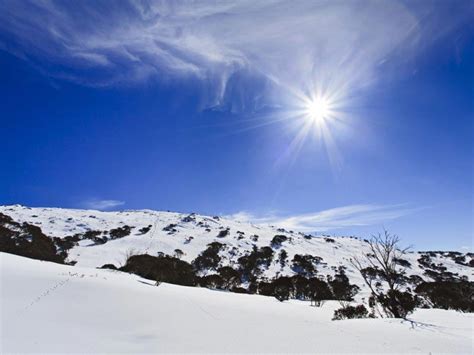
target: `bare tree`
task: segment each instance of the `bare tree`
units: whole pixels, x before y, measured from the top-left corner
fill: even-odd
[[[361,274],[365,282],[371,291],[374,301],[381,306],[386,315],[398,318],[403,318],[415,308],[416,301],[410,293],[402,288],[406,283],[407,279],[405,275],[406,266],[402,258],[409,248],[402,249],[399,247],[400,239],[397,235],[390,234],[387,230],[384,233],[373,236],[368,241],[370,252],[359,257],[356,256],[351,259],[351,263]]]

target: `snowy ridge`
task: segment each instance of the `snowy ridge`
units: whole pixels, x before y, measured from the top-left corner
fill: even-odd
[[[93,231],[99,232],[103,235],[116,228],[130,227],[130,234],[118,239],[108,240],[103,244],[99,244],[89,239],[80,240],[68,253],[68,262],[76,262],[77,266],[97,268],[105,264],[123,265],[130,253],[156,255],[160,252],[172,256],[177,249],[183,252],[182,259],[191,263],[210,243],[216,241],[225,245],[225,249],[219,253],[222,258],[221,266],[235,266],[238,258],[256,247],[270,246],[275,235],[284,235],[287,240],[273,247],[275,255],[271,265],[263,272],[262,277],[272,278],[279,275],[291,275],[295,273],[291,267],[291,262],[281,265],[278,260],[278,253],[284,249],[287,253],[290,262],[295,254],[309,254],[323,258],[316,268],[320,276],[333,275],[338,267],[344,266],[350,281],[362,288],[358,297],[366,296],[368,291],[360,275],[350,264],[349,259],[354,256],[369,252],[367,243],[363,240],[352,237],[312,237],[293,231],[287,231],[278,227],[258,225],[225,218],[169,212],[161,212],[149,210],[110,212],[53,208],[32,208],[16,205],[12,206],[0,206],[0,212],[11,217],[18,222],[26,222],[38,226],[47,236],[62,238]],[[431,261],[437,265],[442,265],[453,273],[474,281],[474,268],[455,262],[452,256],[440,253],[431,254]],[[412,265],[407,269],[408,275],[417,275],[426,279],[425,270],[418,262],[420,256],[418,252],[413,251],[406,254],[404,258]],[[470,253],[463,255],[467,264],[474,257]]]

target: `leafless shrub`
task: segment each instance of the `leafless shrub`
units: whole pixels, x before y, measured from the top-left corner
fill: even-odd
[[[416,304],[416,299],[402,287],[407,283],[406,271],[406,267],[397,262],[407,252],[409,248],[402,249],[399,247],[400,239],[397,235],[390,234],[387,230],[383,232],[385,233],[372,236],[367,242],[369,247],[370,252],[361,256],[355,256],[350,260],[352,265],[360,272],[365,282],[371,291],[372,295],[372,306],[379,305],[387,316],[398,318],[405,318],[407,314],[413,310]]]

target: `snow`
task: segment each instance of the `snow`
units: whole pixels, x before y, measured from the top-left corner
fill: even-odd
[[[279,302],[271,297],[238,294],[165,284],[151,286],[151,281],[112,270],[101,270],[84,267],[74,267],[34,260],[0,252],[1,278],[1,353],[34,352],[38,353],[67,352],[89,353],[108,352],[146,353],[193,352],[207,353],[216,352],[287,352],[402,353],[472,353],[473,314],[432,309],[416,311],[412,317],[413,323],[395,319],[370,319],[331,321],[333,312],[339,304],[327,301],[322,308],[310,307],[309,303],[300,301]]]
[[[95,245],[89,240],[83,240],[69,251],[68,261],[77,261],[76,266],[99,267],[105,264],[113,264],[119,267],[125,264],[129,253],[156,255],[159,251],[173,256],[175,248],[184,251],[182,259],[189,262],[196,258],[210,243],[216,241],[226,245],[226,249],[221,252],[222,266],[235,264],[240,256],[252,250],[254,244],[258,247],[269,246],[272,239],[276,234],[283,234],[289,238],[280,249],[275,250],[276,255],[281,249],[287,250],[289,262],[297,254],[309,254],[322,257],[324,262],[318,266],[318,274],[324,277],[334,275],[336,267],[343,266],[347,268],[346,273],[352,283],[356,284],[362,289],[357,296],[358,300],[368,296],[369,292],[358,271],[350,264],[349,259],[369,252],[368,245],[362,240],[350,237],[331,237],[335,243],[328,242],[322,237],[304,238],[304,234],[288,231],[283,231],[276,226],[257,225],[222,217],[215,219],[209,216],[193,215],[194,221],[188,222],[182,220],[191,214],[148,210],[109,212],[54,208],[33,208],[17,205],[12,206],[0,206],[0,212],[10,216],[16,221],[29,223],[39,226],[46,235],[61,238],[90,230],[99,231],[106,231],[127,225],[134,227],[130,235],[101,245]],[[432,258],[433,262],[445,265],[450,271],[474,281],[474,268],[457,264],[450,258],[438,255]],[[262,276],[272,278],[278,275],[294,275],[289,263],[282,268],[275,254],[274,261]],[[405,259],[413,265],[407,271],[409,275],[417,275],[426,278],[423,274],[424,270],[419,267],[417,260],[420,256],[416,251],[405,255]],[[170,234],[162,229],[171,224],[176,224],[177,232]],[[218,233],[227,227],[230,231],[229,235],[223,238],[217,238]],[[151,229],[145,234],[138,233],[140,229],[151,225]],[[258,241],[252,241],[251,235],[259,235]],[[244,232],[240,240],[238,231]],[[186,242],[189,237],[193,237],[190,243]]]

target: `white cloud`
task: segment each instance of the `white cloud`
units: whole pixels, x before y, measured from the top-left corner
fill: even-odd
[[[87,209],[106,210],[114,209],[115,208],[124,205],[125,203],[124,201],[114,200],[99,200],[93,199],[95,200],[90,200],[86,201],[81,204],[82,207]]]
[[[420,210],[422,208],[409,207],[406,205],[386,205],[361,204],[340,207],[311,213],[281,217],[274,215],[261,217],[255,216],[247,212],[240,212],[226,217],[243,221],[248,221],[259,224],[268,224],[273,225],[291,230],[295,230],[303,232],[320,232],[349,227],[374,225],[380,223],[402,217]]]
[[[90,85],[107,85],[145,81],[151,77],[192,76],[202,79],[204,104],[209,106],[223,104],[251,107],[262,101],[269,101],[282,90],[311,88],[314,82],[322,86],[333,86],[338,90],[351,92],[370,85],[380,73],[402,66],[416,55],[422,48],[470,17],[469,11],[456,11],[455,2],[424,1],[414,2],[365,0],[355,1],[284,1],[280,0],[260,1],[253,0],[184,2],[175,0],[154,2],[129,0],[117,1],[71,2],[42,0],[44,1],[0,1],[0,47],[48,68],[51,75]],[[267,85],[254,87],[256,78]],[[449,5],[451,12],[442,10]],[[90,66],[97,66],[98,70],[91,70]]]

